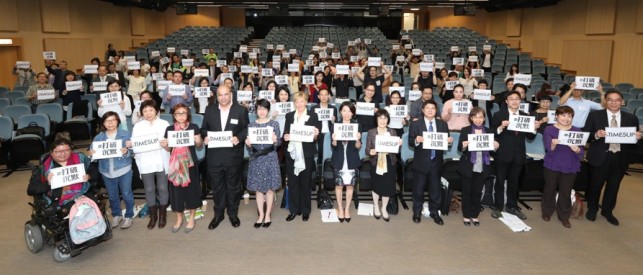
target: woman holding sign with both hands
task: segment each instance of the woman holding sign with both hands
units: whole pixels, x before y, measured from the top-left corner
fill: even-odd
[[[443,121],[447,122],[450,131],[460,131],[464,127],[471,125],[468,118],[469,109],[472,105],[470,101],[464,97],[464,88],[462,84],[458,84],[454,86],[453,93],[453,98],[445,102],[443,108],[442,112],[441,117]]]
[[[110,95],[114,95],[118,96],[117,92],[120,93],[120,99],[117,103],[109,104],[101,99],[97,101],[98,108],[97,112],[99,117],[103,117],[107,112],[112,112],[116,113],[119,117],[119,121],[123,122],[126,121],[126,116],[132,115],[132,111],[130,102],[128,97],[122,92],[120,84],[118,80],[112,79],[107,82],[108,93],[102,93],[101,96]],[[119,127],[124,130],[128,130],[126,123],[120,123]]]

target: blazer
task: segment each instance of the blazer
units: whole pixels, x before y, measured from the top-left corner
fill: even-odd
[[[366,145],[362,145],[362,146],[366,146],[365,150],[366,154],[370,156],[369,160],[372,166],[376,168],[378,156],[377,155],[373,156],[369,154],[370,150],[375,148],[375,141],[377,133],[377,128],[374,128],[367,131],[367,140]],[[388,153],[387,156],[388,160],[392,165],[396,165],[397,161],[397,159],[396,154],[392,154]],[[397,136],[397,132],[395,129],[389,128],[388,127],[388,131],[391,137],[392,136]]]
[[[247,134],[247,130],[249,122],[248,115],[246,108],[236,104],[231,105],[225,129],[222,130],[220,109],[218,103],[207,107],[204,114],[204,120],[201,129],[201,133],[202,137],[207,137],[207,131],[232,131],[232,135],[238,137],[239,143],[233,147],[223,148],[207,148],[207,160],[208,166],[229,166],[242,165],[244,158],[244,145]]]
[[[317,151],[317,147],[316,149],[317,142],[303,142],[302,145],[304,152],[304,158],[313,158]],[[308,119],[305,123],[305,125],[310,126],[314,126],[320,131],[321,131],[319,122],[316,113],[313,111],[308,110],[306,114],[310,117]],[[297,111],[292,111],[294,112],[287,113],[285,117],[284,135],[290,133],[290,125],[294,123],[294,116]],[[287,154],[290,159],[290,155],[287,151],[286,156]]]
[[[471,162],[471,156],[467,146],[467,148],[463,148],[462,141],[468,141],[468,136],[472,130],[471,125],[466,127],[462,128],[457,146],[458,146],[458,151],[462,152],[458,165],[458,172],[466,177],[471,178],[473,177],[473,165]],[[483,165],[483,174],[488,174],[490,171],[490,165]],[[492,133],[490,129],[485,127],[485,133]],[[493,151],[489,154],[494,155]]]
[[[430,157],[431,157],[430,150],[423,149],[422,142],[416,146],[415,141],[417,136],[421,136],[423,132],[428,131],[424,118],[420,118],[419,120],[412,122],[409,129],[408,144],[414,149],[414,153],[413,168],[419,172],[423,173],[427,173],[431,161]],[[435,120],[436,124],[435,132],[449,133],[448,126],[445,122],[436,118]],[[445,151],[436,150],[435,162],[438,164],[440,169],[441,169],[443,162],[443,155]]]
[[[339,119],[337,109],[336,107],[329,103],[329,107],[328,108],[332,109],[332,116],[336,117],[335,118],[335,121],[331,120],[328,125],[329,129],[329,132],[332,131],[333,127],[334,127],[333,124]],[[313,111],[318,108],[321,108],[320,104],[316,104],[310,109],[313,110]],[[323,121],[319,121],[319,128],[321,133],[322,125]]]
[[[588,150],[587,159],[592,166],[601,166],[608,154],[609,144],[605,143],[605,138],[595,139],[595,133],[599,130],[603,130],[609,126],[607,110],[603,109],[603,110],[594,111],[589,114],[584,127],[583,126],[583,131],[589,132],[590,134],[588,141],[591,145]],[[620,127],[639,127],[638,118],[631,114],[620,110],[620,114],[621,118],[620,123]],[[636,150],[637,144],[621,144],[620,152],[623,157],[622,165],[628,166],[633,152]]]
[[[348,141],[346,148],[346,156],[348,160],[348,169],[358,169],[361,164],[360,162],[359,151],[356,147],[356,141]],[[334,169],[341,170],[343,166],[344,162],[344,145],[343,141],[336,141],[337,146],[332,146],[332,150],[331,162]],[[329,133],[331,137],[334,132],[334,128],[331,128]],[[351,121],[351,123],[356,123],[355,121]]]
[[[507,106],[499,108],[501,109],[493,116],[490,126],[491,130],[495,135],[495,139],[501,145],[496,152],[495,160],[499,160],[505,162],[515,162],[518,164],[524,164],[526,161],[526,153],[525,138],[532,140],[536,137],[536,133],[529,133],[510,131],[505,128],[499,135],[497,132],[497,128],[501,125],[503,120],[509,120],[509,112]],[[519,115],[527,116],[529,114],[519,111]]]

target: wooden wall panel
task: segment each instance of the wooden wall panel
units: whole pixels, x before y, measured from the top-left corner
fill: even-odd
[[[613,34],[614,32],[616,12],[616,1],[592,0],[588,0],[587,3],[586,13],[585,32],[587,34]]]
[[[643,55],[640,50],[643,49],[643,40],[641,39],[631,38],[633,39],[622,39],[615,42],[614,48],[613,63],[610,80],[613,84],[623,82],[633,83],[636,87],[643,87],[643,68],[641,68],[640,60],[643,60]],[[640,62],[636,62],[637,59]]]
[[[487,12],[482,9],[478,9],[476,16],[453,16],[453,8],[441,7],[432,7],[428,9],[429,11],[429,28],[433,29],[437,27],[455,27],[466,26],[471,29],[482,33],[486,33]]]
[[[245,9],[239,8],[231,8],[221,7],[221,26],[228,27],[245,27]]]
[[[97,10],[100,6],[97,7],[97,3],[91,1],[81,0],[70,0],[70,5],[69,5],[71,25],[72,34],[77,33],[100,33],[103,31],[102,26],[102,17],[100,13],[92,12],[87,12],[90,11]]]
[[[19,32],[42,32],[42,26],[40,12],[40,0],[16,0],[19,26]]]
[[[165,27],[164,14],[156,11],[146,10],[145,13],[145,28],[147,36],[165,36]]]
[[[137,36],[142,35],[140,36],[145,35],[146,31],[146,23],[144,10],[139,8],[130,8],[131,31],[131,34]]]
[[[643,12],[639,13],[641,17],[637,17],[637,7],[643,7],[643,5],[639,5],[643,1],[635,0],[619,0],[616,5],[615,32],[617,34],[621,34],[628,33],[632,34],[636,33],[636,24],[643,24],[643,21],[637,18],[643,18]]]
[[[40,1],[42,24],[42,31],[52,33],[71,33],[71,28],[69,2],[68,0],[58,0],[56,1],[42,0]]]
[[[613,40],[565,40],[563,43],[563,60],[564,68],[577,71],[578,75],[597,76],[601,77],[603,79],[609,80],[612,61],[612,56]]]
[[[517,39],[506,39],[502,41],[502,42],[509,45],[509,47],[519,49],[521,48],[521,40]]]
[[[89,64],[89,57],[92,56],[92,41],[88,38],[44,38],[44,47],[46,51],[55,51],[57,56],[57,61],[65,60],[68,64],[68,67],[72,69],[79,68],[86,64]]]
[[[521,35],[522,13],[522,9],[517,9],[509,11],[507,13],[506,21],[507,19],[506,28],[506,36],[511,37],[518,37]]]
[[[214,26],[216,27],[221,26],[220,15],[220,8],[216,7],[199,7],[198,14],[194,15],[176,15],[176,9],[170,8],[165,13],[165,31],[167,35],[178,30],[186,26]]]
[[[499,36],[502,37],[506,36],[506,11],[500,11],[489,14],[486,26],[486,30],[487,30],[486,34],[490,36],[495,37]]]
[[[575,0],[577,1],[561,1],[555,6],[545,8],[552,13],[551,33],[555,35],[576,35],[585,34],[585,22],[586,18],[585,14],[587,3],[584,1]]]
[[[18,31],[18,22],[17,7],[16,0],[4,0],[2,3],[2,9],[0,9],[0,31]]]
[[[532,49],[533,57],[546,58],[548,57],[549,53],[549,44],[550,44],[549,40],[533,40],[532,43]]]
[[[635,29],[637,33],[643,33],[643,1],[639,1],[638,3],[638,7],[636,17],[636,27]]]

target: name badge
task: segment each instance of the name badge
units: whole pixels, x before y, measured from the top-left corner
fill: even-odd
[[[238,124],[238,119],[231,119],[230,122],[231,124],[236,125]]]

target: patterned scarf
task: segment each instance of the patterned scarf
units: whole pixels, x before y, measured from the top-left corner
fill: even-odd
[[[89,187],[89,183],[83,182],[62,187],[62,194],[59,203],[60,206],[64,205],[69,202],[82,195],[87,191]],[[54,161],[52,157],[48,157],[43,164],[43,171],[41,174],[41,182],[47,182],[46,176],[52,168],[62,167],[61,165]],[[66,166],[71,165],[82,164],[80,155],[77,153],[72,153],[70,157],[67,161]]]
[[[176,186],[187,187],[191,181],[189,174],[189,168],[194,166],[194,163],[190,154],[189,148],[185,146],[181,147],[176,147],[172,150],[169,162],[169,167],[168,180]],[[178,123],[174,123],[174,131],[181,131],[186,129],[181,128]]]

